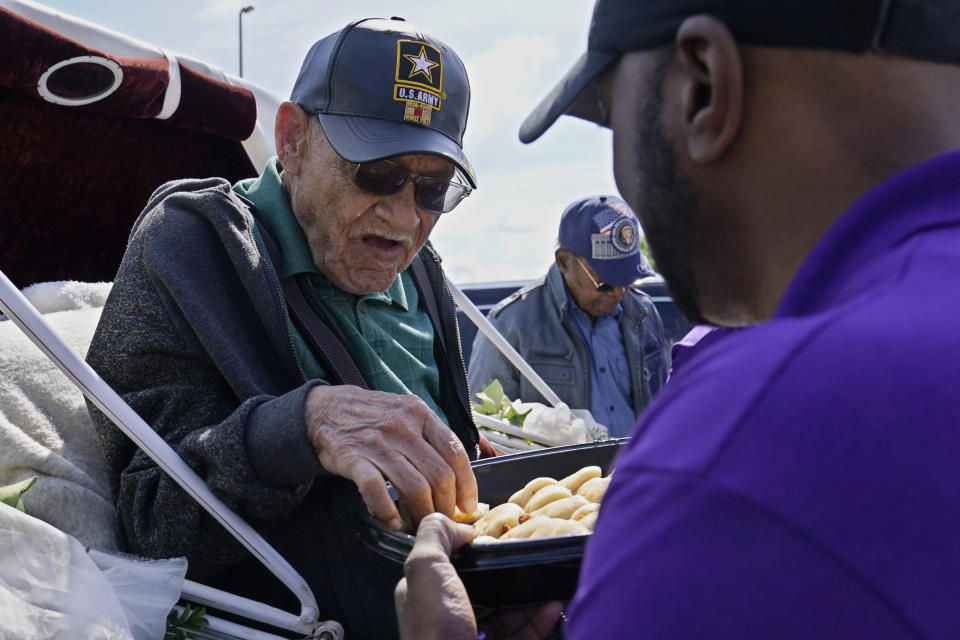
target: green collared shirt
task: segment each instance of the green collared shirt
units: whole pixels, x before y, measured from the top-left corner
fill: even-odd
[[[280,247],[282,258],[280,265],[273,265],[281,280],[305,272],[307,281],[333,317],[350,353],[371,389],[402,394],[416,394],[446,423],[446,417],[439,405],[440,389],[438,368],[434,356],[434,328],[427,313],[420,309],[418,291],[408,269],[399,274],[387,291],[356,295],[342,291],[323,276],[316,267],[305,236],[295,218],[280,180],[278,159],[274,157],[267,163],[260,177],[240,181],[232,188],[256,205]],[[288,316],[288,322],[297,356],[308,379],[332,379]],[[261,255],[270,260],[255,221],[253,227]]]

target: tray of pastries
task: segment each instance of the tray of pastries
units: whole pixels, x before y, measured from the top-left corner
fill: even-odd
[[[481,506],[472,514],[457,513],[454,519],[474,526],[474,541],[454,552],[453,562],[475,605],[486,606],[524,605],[556,599],[567,600],[573,596],[584,549],[600,511],[603,495],[614,471],[615,455],[626,439],[614,440],[553,448],[478,461],[472,465],[477,479]],[[392,531],[367,512],[364,516],[364,542],[378,554],[402,564],[416,539],[405,532]]]

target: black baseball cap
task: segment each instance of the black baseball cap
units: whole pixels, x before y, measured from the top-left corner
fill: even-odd
[[[368,18],[355,21],[315,43],[306,55],[290,98],[308,113],[317,115],[326,137],[336,152],[349,162],[366,162],[407,154],[431,154],[447,158],[461,170],[472,188],[476,188],[475,171],[463,152],[462,143],[470,102],[470,87],[465,67],[455,52],[442,42],[401,18]]]
[[[599,102],[586,89],[592,80],[613,63],[625,52],[660,47],[673,42],[678,28],[688,16],[707,13],[724,22],[740,43],[778,47],[795,47],[885,53],[935,62],[960,64],[960,0],[597,0],[589,30],[587,50],[559,83],[523,122],[519,135],[521,142],[533,142],[561,115],[566,114],[601,121]]]

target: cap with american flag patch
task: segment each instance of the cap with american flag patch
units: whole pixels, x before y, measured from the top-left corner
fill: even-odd
[[[638,279],[652,275],[654,271],[640,248],[640,232],[638,220],[628,205],[618,197],[602,195],[584,198],[573,203],[566,208],[561,218],[559,234],[559,245],[585,258],[603,281],[614,286],[626,286]]]

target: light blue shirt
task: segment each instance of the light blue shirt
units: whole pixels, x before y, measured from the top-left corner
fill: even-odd
[[[619,321],[623,310],[619,304],[612,313],[600,316],[593,323],[576,303],[567,288],[568,307],[573,324],[588,349],[591,366],[590,374],[591,404],[590,410],[597,422],[607,427],[611,437],[621,437],[629,435],[634,426],[636,419],[631,398],[631,375]]]

